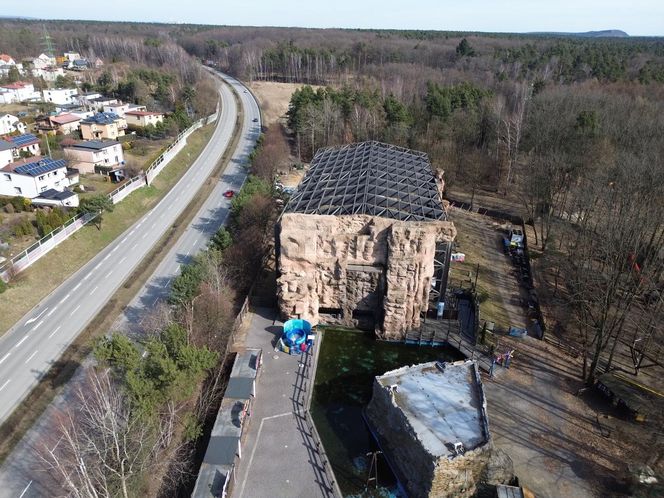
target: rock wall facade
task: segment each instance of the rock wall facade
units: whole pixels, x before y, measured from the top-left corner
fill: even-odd
[[[401,409],[397,407],[390,389],[374,381],[373,396],[366,410],[367,419],[382,448],[401,482],[410,496],[414,498],[464,498],[474,496],[480,481],[485,478],[492,453],[492,444],[491,440],[476,448],[454,457],[431,455],[419,440],[415,431]]]
[[[285,213],[281,219],[278,231],[279,264],[278,295],[280,311],[284,318],[304,318],[315,324],[320,323],[319,309],[338,310],[337,319],[340,324],[356,327],[357,321],[353,314],[374,312],[377,337],[392,340],[403,340],[407,331],[420,326],[420,314],[428,305],[429,292],[434,269],[434,255],[437,241],[450,242],[457,236],[453,223],[445,221],[419,222],[405,222],[392,219],[364,215],[344,216],[310,215],[297,213]]]

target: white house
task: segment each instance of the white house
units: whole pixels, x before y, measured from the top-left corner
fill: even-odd
[[[2,53],[4,54],[0,54],[0,64],[7,65],[16,65],[16,62],[10,55]]]
[[[23,134],[26,130],[26,125],[20,121],[18,117],[10,114],[0,115],[0,135],[4,135],[18,131]]]
[[[13,154],[13,144],[4,140],[0,140],[0,168],[2,168],[9,164],[13,162],[14,159]]]
[[[70,185],[78,182],[78,176],[68,177],[66,161],[40,157],[27,159],[9,164],[0,169],[0,195],[11,196],[21,196],[32,199],[39,197],[43,193],[51,189],[61,192]]]
[[[32,134],[23,134],[21,135],[6,137],[6,140],[13,145],[13,155],[15,159],[21,158],[21,153],[27,156],[41,156],[40,143],[40,139]]]
[[[88,105],[95,108],[96,110],[103,111],[104,106],[108,106],[118,104],[119,100],[115,98],[103,96],[88,100]]]
[[[0,103],[12,103],[38,99],[40,98],[39,92],[35,92],[33,83],[21,81],[0,86]]]
[[[64,54],[63,55],[66,60],[69,61],[73,62],[74,60],[81,59],[81,55],[79,53],[75,52],[64,52]]]
[[[48,67],[55,66],[56,64],[56,59],[47,55],[43,53],[37,57],[32,60],[33,66],[34,68],[41,69]]]
[[[51,102],[57,104],[70,104],[74,103],[78,90],[74,88],[59,88],[55,89],[43,90],[43,100],[46,102]]]
[[[121,102],[115,104],[103,105],[103,112],[114,113],[121,117],[124,117],[126,112],[130,110],[130,104],[125,104]]]
[[[77,169],[82,173],[96,173],[107,174],[115,170],[123,168],[124,160],[122,146],[119,141],[112,140],[108,141],[94,140],[89,140],[69,146],[64,147],[65,157],[70,160],[72,167]]]
[[[46,82],[55,82],[59,76],[64,76],[64,72],[63,68],[59,67],[49,67],[45,68],[32,68],[32,75],[35,77],[39,77],[43,78]]]

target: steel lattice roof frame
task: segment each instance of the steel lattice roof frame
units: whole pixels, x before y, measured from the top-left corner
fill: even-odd
[[[312,161],[311,167],[295,194],[291,198],[285,211],[308,214],[333,215],[346,215],[361,214],[391,218],[403,221],[419,221],[446,220],[446,214],[441,202],[437,183],[432,171],[430,163],[425,153],[375,141],[369,141],[338,147],[330,147],[318,150]]]

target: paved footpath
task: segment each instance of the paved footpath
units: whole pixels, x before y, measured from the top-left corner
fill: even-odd
[[[249,324],[244,346],[251,348],[262,348],[264,361],[256,386],[256,397],[251,418],[242,447],[242,458],[239,462],[237,475],[232,494],[234,498],[310,498],[335,496],[328,485],[331,481],[322,462],[323,457],[314,441],[312,432],[303,414],[306,403],[306,394],[313,383],[313,369],[310,365],[312,358],[288,355],[281,352],[275,352],[274,347],[282,331],[281,322],[275,321],[275,310],[260,309],[249,314]]]

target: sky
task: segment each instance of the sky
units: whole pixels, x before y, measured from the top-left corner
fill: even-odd
[[[280,26],[397,29],[421,29],[496,32],[577,32],[610,29],[620,29],[633,36],[664,36],[664,0],[399,0],[309,0],[190,0],[186,1],[158,0],[114,0],[110,2],[92,2],[88,0],[30,0],[23,2],[12,0],[2,0],[2,16],[12,15],[48,19],[78,19],[257,26]]]

